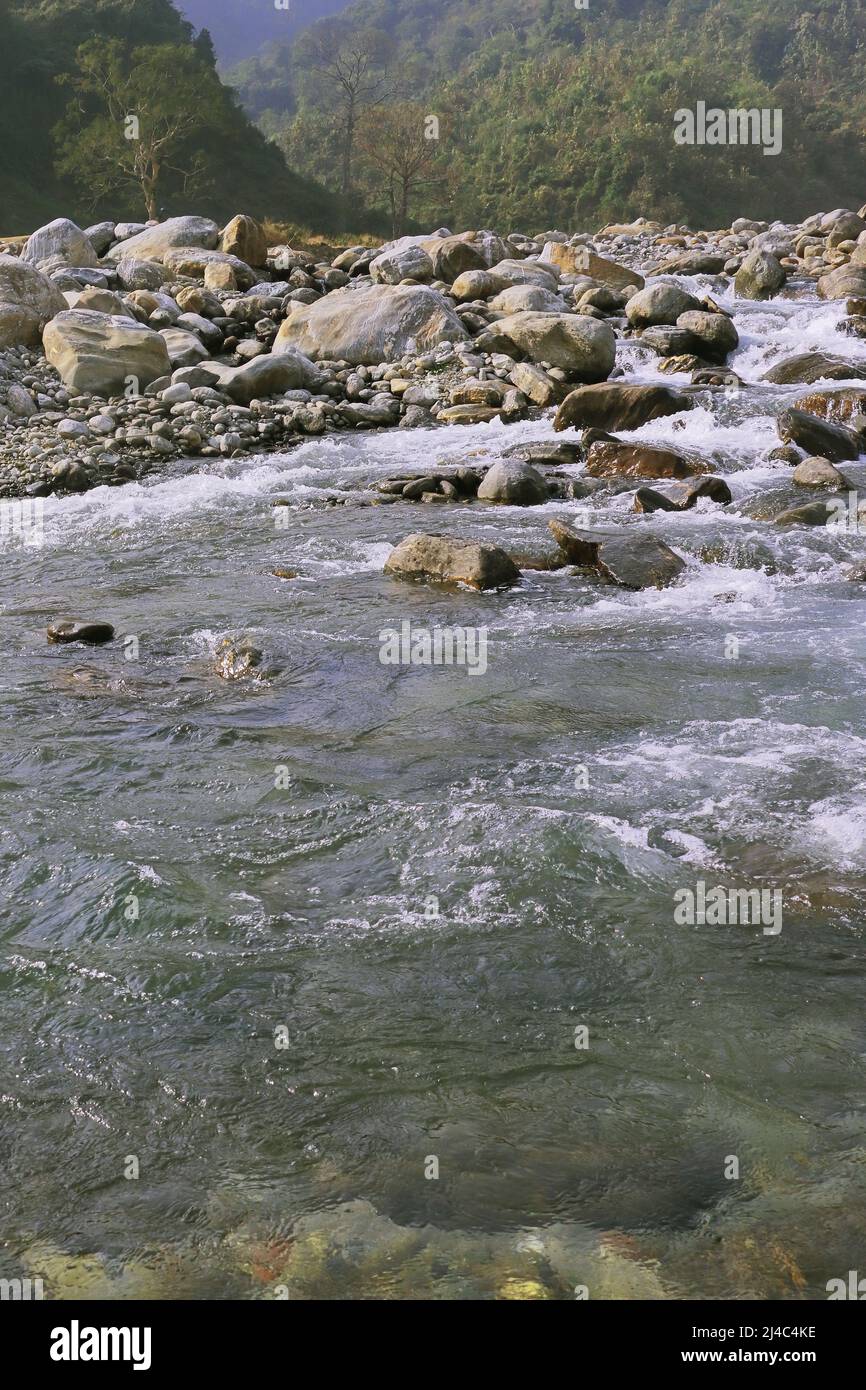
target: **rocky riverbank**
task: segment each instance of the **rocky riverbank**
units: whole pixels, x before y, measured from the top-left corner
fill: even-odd
[[[846,300],[845,332],[866,335],[866,208],[815,215],[796,226],[736,220],[730,228],[704,233],[642,221],[575,235],[440,231],[374,248],[349,246],[328,263],[287,246],[268,246],[260,225],[241,214],[222,230],[205,218],[183,215],[158,224],[101,224],[82,230],[63,218],[0,247],[0,496],[41,496],[125,483],[184,458],[216,459],[286,448],[299,439],[336,432],[526,419],[556,407],[556,428],[582,427],[587,478],[683,479],[708,470],[701,462],[629,445],[609,434],[688,407],[701,393],[738,390],[745,384],[725,367],[739,340],[730,316],[695,277],[754,300],[811,295]],[[859,455],[866,428],[858,391],[812,393],[804,409],[780,421],[780,439],[794,465],[813,454],[834,463]],[[554,478],[543,485],[513,469],[480,493],[484,474],[462,486],[446,477],[396,479],[381,496],[441,502],[479,496],[498,501],[535,500],[573,485]],[[678,383],[669,390],[618,384],[617,343],[635,338]],[[790,383],[866,377],[861,364],[813,353],[792,357],[767,379]]]

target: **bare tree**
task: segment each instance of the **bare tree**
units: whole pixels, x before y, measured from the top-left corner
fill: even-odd
[[[306,67],[324,79],[336,107],[339,132],[341,169],[340,192],[345,199],[352,191],[356,137],[360,118],[365,111],[375,107],[395,94],[396,88],[389,70],[392,46],[388,36],[382,31],[371,29],[345,35],[341,23],[322,23],[311,32],[302,57]]]
[[[393,236],[398,237],[405,231],[412,197],[419,189],[439,181],[436,171],[437,142],[439,137],[438,118],[427,114],[420,104],[407,101],[399,101],[366,113],[358,126],[358,148],[365,163],[374,174],[378,188],[384,186],[391,214]]]

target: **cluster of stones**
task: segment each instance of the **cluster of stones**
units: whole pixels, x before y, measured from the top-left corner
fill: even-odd
[[[0,493],[80,491],[100,482],[119,485],[175,458],[228,456],[285,446],[291,439],[343,430],[517,419],[557,405],[560,419],[576,424],[573,391],[615,377],[616,339],[633,338],[659,357],[662,371],[689,372],[695,389],[738,384],[724,364],[738,342],[730,317],[712,298],[684,291],[678,277],[701,274],[734,275],[738,295],[763,300],[781,292],[790,277],[816,281],[819,295],[848,299],[848,331],[858,334],[866,325],[866,213],[840,209],[793,226],[736,220],[729,230],[696,233],[643,221],[570,237],[556,230],[534,237],[485,231],[403,238],[381,248],[350,246],[328,263],[287,246],[268,247],[261,225],[241,214],[221,230],[208,219],[186,215],[155,224],[98,224],[83,231],[64,218],[4,247],[0,259]],[[448,497],[450,480],[444,479],[426,494]],[[636,264],[663,278],[647,286]]]
[[[261,226],[242,214],[221,230],[209,219],[186,216],[155,224],[100,224],[83,230],[61,218],[25,239],[3,243],[0,258],[0,494],[80,491],[98,483],[121,484],[175,458],[228,456],[284,446],[288,440],[340,430],[517,419],[560,402],[575,385],[606,380],[614,369],[616,332],[630,332],[626,306],[644,284],[640,274],[592,252],[589,237],[498,235],[486,232],[406,238],[381,248],[350,247],[326,263],[287,246],[268,247]],[[736,342],[727,318],[711,303],[680,294],[680,312],[696,315],[688,342],[705,341],[702,363],[719,363],[721,342]]]

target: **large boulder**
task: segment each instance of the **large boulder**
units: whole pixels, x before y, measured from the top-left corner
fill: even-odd
[[[517,260],[507,258],[496,263],[492,268],[492,273],[501,283],[500,289],[515,285],[539,285],[551,291],[556,291],[560,277],[560,270],[551,264],[543,264],[535,259]]]
[[[866,448],[866,444],[851,430],[843,426],[833,424],[795,408],[791,408],[783,412],[777,419],[777,430],[783,443],[793,443],[804,449],[807,455],[824,457],[833,462],[856,459]]]
[[[845,475],[828,460],[818,456],[806,457],[795,468],[792,475],[792,483],[797,486],[814,487],[832,486],[838,488],[845,488],[851,486]]]
[[[694,276],[705,274],[717,274],[723,271],[727,260],[727,254],[719,254],[693,249],[666,259],[650,268],[648,273],[652,275],[671,274]]]
[[[628,300],[625,310],[627,319],[632,326],[640,328],[655,325],[675,325],[680,314],[690,310],[697,310],[700,302],[692,295],[675,285],[664,283],[657,283],[639,290]]]
[[[500,547],[484,542],[478,542],[428,533],[412,533],[395,547],[384,567],[384,572],[397,578],[430,580],[442,583],[462,583],[479,590],[490,589],[514,583],[519,579],[519,570],[509,555]]]
[[[699,354],[712,363],[720,364],[724,363],[729,353],[735,350],[739,343],[738,333],[730,317],[722,313],[697,310],[689,310],[680,314],[676,321],[676,327],[685,330],[699,341]]]
[[[25,305],[7,304],[0,302],[0,351],[19,346],[35,346],[39,343],[42,327],[38,313]]]
[[[206,268],[210,265],[217,264],[229,266],[234,274],[235,281],[239,289],[250,289],[256,282],[258,277],[252,268],[236,256],[217,250],[192,246],[170,248],[165,251],[162,258],[162,263],[171,276],[185,277],[203,280]]]
[[[794,401],[793,405],[796,409],[821,418],[832,423],[846,425],[857,415],[866,415],[866,387],[848,387],[808,393]]]
[[[48,274],[56,270],[68,267],[96,268],[99,260],[95,249],[84,233],[75,223],[65,218],[58,218],[34,232],[27,240],[21,253],[21,260]]]
[[[117,263],[117,277],[122,288],[129,291],[142,290],[157,290],[170,279],[169,273],[160,262],[140,260],[129,257],[122,257]]]
[[[550,500],[549,488],[543,476],[529,464],[517,459],[503,459],[490,467],[479,487],[477,497],[482,500],[508,505],[536,505]]]
[[[542,262],[556,267],[560,271],[571,274],[582,273],[611,288],[622,289],[635,286],[643,289],[644,279],[639,273],[595,253],[585,246],[574,247],[555,242],[547,242],[544,247],[541,258]]]
[[[130,319],[111,316],[88,310],[74,309],[59,313],[48,323],[43,335],[43,344],[48,361],[56,368],[65,386],[77,393],[90,392],[105,396],[122,393],[129,379],[133,378],[137,389],[141,390],[158,378],[169,374],[171,367],[166,342],[159,333]]]
[[[488,267],[488,261],[482,249],[474,245],[470,234],[432,239],[423,246],[431,257],[435,278],[450,284],[462,274],[474,270],[481,270]]]
[[[497,294],[490,302],[490,306],[493,310],[508,315],[524,312],[546,313],[551,312],[563,313],[566,307],[565,302],[560,296],[539,285],[509,286]]]
[[[711,471],[709,465],[702,461],[689,459],[671,449],[647,444],[605,440],[593,442],[588,449],[586,471],[589,476],[601,478],[614,476],[656,479],[682,479]]]
[[[866,298],[866,268],[849,263],[838,267],[820,277],[817,284],[818,296],[825,299]]]
[[[219,230],[216,223],[209,219],[188,215],[169,219],[128,238],[108,251],[108,258],[115,261],[125,258],[162,262],[167,251],[179,247],[195,247],[216,249],[219,239]]]
[[[222,370],[218,387],[238,403],[246,406],[254,399],[261,399],[290,390],[303,389],[315,391],[322,385],[323,376],[312,361],[300,353],[284,347],[279,354],[264,354],[239,367]]]
[[[784,267],[771,251],[764,249],[756,249],[748,254],[742,262],[736,274],[734,284],[735,292],[739,297],[754,300],[765,300],[774,296],[785,284],[786,274]]]
[[[378,364],[414,352],[423,353],[444,342],[468,342],[468,337],[457,315],[441,294],[426,286],[353,285],[334,291],[311,305],[295,304],[289,316],[280,327],[274,346],[276,353],[285,346],[294,347],[312,359],[344,360],[354,364]]]
[[[496,321],[495,331],[508,339],[534,362],[545,362],[565,369],[586,382],[604,381],[609,376],[615,361],[616,341],[614,333],[608,324],[587,316],[572,314],[521,312]]]
[[[843,359],[819,352],[807,352],[785,358],[764,374],[762,380],[778,384],[812,383],[824,379],[833,380],[866,379],[866,365],[847,362]]]
[[[264,267],[267,260],[267,239],[260,223],[248,215],[240,214],[232,218],[223,230],[220,239],[219,248],[222,252],[235,257],[249,266]]]
[[[608,430],[635,429],[653,419],[677,413],[693,407],[693,399],[671,388],[654,385],[628,385],[606,382],[580,387],[570,393],[561,404],[554,419],[554,429],[560,431],[573,426],[596,427]]]
[[[369,271],[372,278],[376,283],[398,284],[404,279],[410,278],[415,280],[428,282],[434,278],[434,268],[432,259],[425,249],[419,245],[411,244],[380,253],[370,264]]]
[[[88,226],[84,231],[84,235],[92,245],[97,255],[101,257],[105,255],[115,238],[116,226],[113,221],[104,221]]]
[[[42,325],[55,314],[64,311],[67,306],[62,291],[41,271],[17,258],[0,254],[0,304],[25,308],[34,311]]]
[[[550,520],[547,525],[566,557],[578,567],[594,571],[604,580],[629,589],[662,588],[673,582],[685,568],[685,561],[657,537],[630,529],[626,532],[614,534],[577,530],[559,520]]]

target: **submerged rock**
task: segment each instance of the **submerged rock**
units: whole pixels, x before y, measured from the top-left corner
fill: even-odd
[[[606,442],[593,442],[588,450],[586,472],[593,477],[608,477],[612,476],[679,479],[711,471],[711,466],[703,461],[690,460],[670,449],[647,444],[616,441]]]
[[[234,680],[252,677],[257,678],[264,674],[262,670],[263,654],[248,638],[237,640],[227,636],[217,646],[215,670],[217,675],[226,680]]]
[[[516,582],[519,578],[519,570],[505,550],[492,544],[445,536],[435,533],[412,533],[401,541],[392,552],[384,567],[384,572],[397,578],[430,580],[445,583],[462,583],[479,590],[493,589]]]
[[[78,642],[93,645],[101,644],[112,640],[115,634],[115,628],[108,622],[96,620],[87,621],[63,621],[49,625],[47,632],[48,640],[54,643],[67,643]]]
[[[843,359],[819,352],[808,352],[784,359],[763,375],[763,380],[777,384],[810,383],[823,379],[866,379],[866,365],[850,363]]]
[[[685,567],[685,562],[664,542],[641,531],[630,531],[617,535],[577,530],[559,520],[550,520],[547,526],[569,560],[579,567],[596,571],[604,580],[634,590],[650,587],[666,587],[678,577]]]
[[[793,442],[810,454],[826,458],[834,462],[857,459],[865,445],[851,429],[830,423],[796,408],[783,411],[777,421],[778,434],[784,443]]]
[[[677,413],[692,407],[694,400],[673,389],[656,385],[627,385],[606,382],[580,387],[568,395],[558,409],[554,421],[554,429],[560,431],[573,426],[593,426],[605,429],[635,429],[652,419]]]
[[[836,499],[836,506],[832,500],[811,502],[787,509],[775,517],[775,523],[779,525],[791,525],[824,526],[834,517],[839,514],[839,508],[844,506],[844,499]]]

